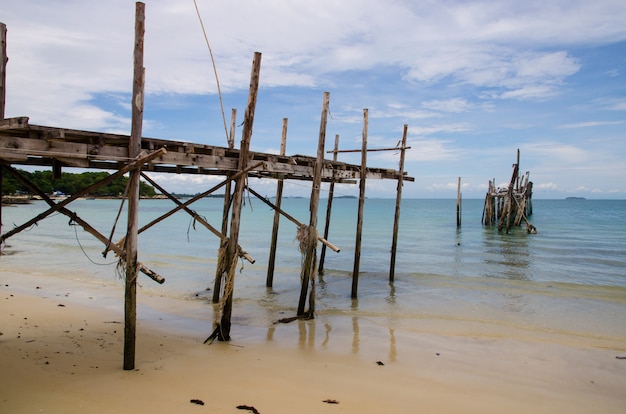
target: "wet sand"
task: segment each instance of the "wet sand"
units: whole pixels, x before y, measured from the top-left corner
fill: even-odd
[[[504,326],[463,325],[457,320],[397,321],[373,317],[342,315],[322,315],[315,320],[268,326],[248,326],[234,308],[233,342],[202,344],[210,330],[211,319],[182,317],[179,306],[191,306],[191,313],[202,310],[198,302],[172,305],[139,292],[136,369],[123,371],[123,295],[121,286],[93,284],[6,272],[0,278],[0,413],[116,413],[121,412],[184,413],[214,412],[247,413],[254,407],[259,413],[501,413],[623,413],[626,407],[626,346],[622,339],[596,341],[591,337],[575,337],[562,333],[540,333]]]

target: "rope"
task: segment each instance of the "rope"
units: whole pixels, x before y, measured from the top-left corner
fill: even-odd
[[[69,225],[74,227],[76,240],[78,244],[78,245],[85,256],[90,262],[96,265],[103,266],[109,266],[114,264],[117,262],[105,263],[100,263],[96,262],[92,259],[89,256],[82,245],[79,239],[77,229],[77,224],[70,221]]]
[[[129,179],[126,184],[125,188],[117,215],[114,222],[107,244],[103,253],[103,255],[106,259],[106,256],[112,243],[112,241],[116,228],[119,219],[126,199],[127,197],[129,186],[131,181]]]
[[[201,16],[196,0],[193,0],[196,11],[202,30],[205,39],[210,55],[211,59],[216,80],[217,87],[220,104],[222,115],[226,135],[227,143],[232,144],[229,136],[225,114],[223,104],[220,84],[214,58],[210,44]]]

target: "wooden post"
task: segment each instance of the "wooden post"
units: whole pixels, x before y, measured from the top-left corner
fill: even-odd
[[[404,127],[401,148],[398,177],[397,192],[394,219],[394,223],[392,241],[391,253],[390,272],[389,281],[393,282],[395,278],[395,268],[396,258],[397,242],[399,226],[400,210],[402,195],[403,183],[404,167],[406,147],[406,142],[408,129],[408,125],[406,123]]]
[[[232,181],[229,179],[225,185],[224,196],[222,223],[221,231],[223,236],[226,237],[228,230],[228,222],[227,218],[230,210],[230,206],[232,186]],[[216,270],[214,284],[213,295],[212,299],[213,303],[218,303],[220,295],[222,277],[219,267]],[[229,150],[234,148],[234,144],[236,128],[236,117],[237,111],[234,107],[231,111],[231,118],[230,135],[228,141]]]
[[[243,192],[246,184],[247,174],[243,174],[236,181],[233,196],[230,229],[230,237],[226,247],[226,271],[224,295],[224,303],[220,322],[216,326],[215,331],[206,341],[216,337],[221,341],[230,341],[230,336],[234,283],[237,261],[239,256],[238,247],[238,242],[240,226],[240,217],[242,208]],[[255,52],[253,61],[248,101],[244,117],[244,123],[240,148],[238,167],[239,172],[246,169],[249,159],[249,150],[257,98],[259,82],[261,59],[261,53]]]
[[[317,218],[324,157],[324,150],[326,130],[329,107],[329,92],[324,92],[319,134],[317,156],[314,171],[310,203],[310,220],[308,230],[308,235],[307,246],[302,271],[302,283],[298,309],[297,313],[298,317],[304,317],[313,318],[315,308],[314,304],[315,290],[314,279],[315,275],[317,239]],[[313,281],[309,298],[309,310],[307,315],[304,311],[309,281]]]
[[[6,67],[8,60],[6,52],[6,36],[7,32],[6,25],[0,22],[0,120],[4,119],[5,115],[6,83]],[[2,187],[3,179],[3,175],[4,171],[2,166],[0,163],[0,234],[2,234],[2,215],[3,185]]]
[[[334,197],[334,189],[335,183],[333,179],[329,186],[329,192],[327,204],[326,219],[325,221],[324,234],[323,238],[327,240],[328,238],[331,215],[333,199]],[[324,264],[326,251],[326,245],[322,244],[321,250],[318,270],[318,274],[322,275],[323,273]],[[338,155],[339,136],[338,133],[335,138],[333,157],[333,161],[337,161]]]
[[[363,113],[364,117],[361,158],[361,165],[358,207],[357,226],[354,263],[352,284],[351,297],[355,300],[357,297],[358,285],[360,262],[363,215],[365,195],[365,189],[367,170],[366,164],[367,158],[368,117],[368,109],[364,109]]]
[[[0,23],[0,119],[5,119],[5,110],[6,88],[6,67],[8,62],[7,51],[7,29],[5,23]]]
[[[461,227],[461,177],[458,177],[457,195],[456,210],[456,219],[457,227]]]
[[[275,265],[275,259],[277,246],[277,242],[280,218],[280,212],[279,210],[281,206],[284,181],[283,179],[278,179],[277,186],[275,204],[278,209],[275,209],[273,222],[273,226],[268,267],[266,282],[266,287],[271,288],[273,285],[273,280]],[[288,118],[283,118],[281,144],[280,151],[280,155],[284,156],[286,152],[286,142],[288,122]]]
[[[126,271],[125,290],[125,317],[124,340],[124,370],[132,370],[135,366],[136,313],[136,281],[138,272],[137,263],[138,214],[140,165],[134,170],[130,171],[128,198],[128,217],[125,250]],[[133,159],[140,155],[144,101],[144,78],[145,70],[143,66],[143,52],[145,25],[145,4],[137,1],[136,7],[133,90],[132,105],[132,118],[131,133],[129,145],[129,158]]]

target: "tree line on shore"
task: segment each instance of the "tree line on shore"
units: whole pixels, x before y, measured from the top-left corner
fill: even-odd
[[[30,172],[22,170],[18,170],[21,174],[34,184],[46,194],[60,194],[71,195],[111,175],[107,171],[94,172],[72,173],[63,172],[60,179],[54,179],[51,170],[38,171]],[[117,197],[123,194],[127,184],[128,178],[124,176],[120,176],[111,182],[98,188],[85,196],[100,197]],[[23,184],[7,171],[3,168],[2,175],[2,195],[29,195],[31,192],[28,187]],[[152,197],[156,195],[155,188],[142,181],[140,183],[140,196],[145,197]]]

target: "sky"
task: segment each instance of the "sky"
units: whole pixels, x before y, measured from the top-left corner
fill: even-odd
[[[368,149],[396,147],[406,123],[408,130],[405,171],[416,180],[403,186],[404,198],[456,198],[459,176],[463,198],[484,198],[490,179],[500,186],[508,185],[519,148],[521,155],[520,172],[530,171],[535,198],[559,198],[573,196],[602,199],[626,199],[626,2],[622,0],[481,1],[453,0],[320,0],[312,1],[262,0],[147,0],[144,63],[146,74],[143,136],[227,147],[224,117],[230,126],[231,109],[237,109],[237,125],[243,120],[254,52],[262,52],[260,82],[251,145],[253,151],[279,153],[283,117],[288,119],[286,153],[316,156],[323,94],[331,93],[325,149],[332,149],[336,134],[340,137],[339,149],[361,149],[364,109],[368,110]],[[31,124],[125,134],[130,134],[135,10],[135,2],[127,0],[0,0],[0,21],[7,25],[6,117],[29,116]],[[219,178],[162,174],[153,176],[167,191],[194,194],[209,189]],[[368,152],[367,166],[399,169],[399,152]],[[367,197],[396,197],[395,180],[367,180]],[[310,182],[286,182],[285,195],[309,196]],[[273,194],[276,183],[270,179],[250,183],[261,194]],[[358,185],[339,185],[336,194],[358,195]],[[360,165],[360,154],[339,154],[339,160]],[[235,142],[238,147],[243,129],[238,126]]]

